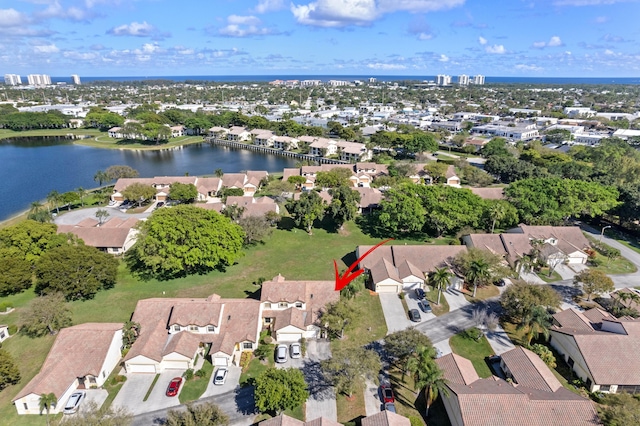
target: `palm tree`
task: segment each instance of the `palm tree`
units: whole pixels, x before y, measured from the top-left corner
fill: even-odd
[[[224,173],[222,169],[220,168],[218,168],[214,170],[214,176],[219,178],[223,177]]]
[[[98,170],[94,176],[94,181],[98,182],[100,186],[104,185],[102,184],[111,180],[105,171],[99,170]]]
[[[84,207],[84,198],[87,194],[87,192],[83,187],[79,187],[75,190],[79,197],[81,202],[81,206]]]
[[[489,269],[490,265],[486,260],[482,259],[476,259],[470,262],[469,267],[466,273],[465,278],[467,281],[473,283],[474,288],[473,291],[473,297],[475,297],[478,285],[484,283],[490,279],[491,275]]]
[[[442,291],[450,284],[450,280],[452,276],[451,272],[447,268],[443,267],[444,268],[436,268],[435,272],[431,276],[429,280],[431,285],[438,290],[437,304],[440,305],[440,299]]]
[[[550,332],[549,329],[551,326],[551,316],[544,306],[535,306],[531,311],[517,327],[518,330],[526,329],[527,345],[530,346],[532,339],[537,338],[542,333],[547,340]]]
[[[56,210],[56,214],[59,214],[59,204],[61,200],[61,195],[58,191],[54,190],[52,190],[47,196],[46,198],[48,202],[54,206]]]
[[[39,402],[40,414],[46,410],[46,417],[47,425],[51,424],[50,423],[49,418],[49,414],[51,407],[56,405],[58,401],[54,393],[50,393],[46,394],[41,394]]]
[[[448,391],[443,373],[433,359],[436,351],[431,347],[420,346],[408,361],[405,370],[411,374],[414,380],[414,389],[418,390],[423,389],[425,393],[426,415],[428,416],[429,407],[439,394],[448,395]]]
[[[506,215],[506,209],[503,203],[498,202],[494,204],[490,208],[488,213],[492,219],[491,229],[490,233],[493,234],[495,227],[496,222],[502,220]]]

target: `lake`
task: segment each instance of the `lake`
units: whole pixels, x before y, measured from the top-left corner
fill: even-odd
[[[249,151],[209,145],[205,143],[184,146],[178,149],[151,151],[103,149],[76,145],[70,140],[60,137],[24,137],[0,141],[0,178],[5,184],[0,187],[0,220],[6,219],[28,208],[31,202],[45,199],[48,193],[53,190],[63,193],[81,187],[87,189],[99,186],[93,179],[97,170],[103,170],[112,165],[127,165],[137,170],[141,177],[199,175],[212,175],[214,171],[219,168],[228,173],[250,170],[265,170],[271,172],[279,172],[288,167],[295,167],[296,159],[260,154]]]

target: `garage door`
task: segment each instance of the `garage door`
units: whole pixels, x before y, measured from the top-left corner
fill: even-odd
[[[583,259],[579,257],[569,257],[568,259],[568,263],[571,264],[581,264],[583,263]]]
[[[189,363],[185,361],[164,361],[162,362],[162,366],[165,370],[168,369],[188,369],[189,367]]]
[[[278,333],[277,336],[277,341],[280,342],[298,342],[302,338],[302,334],[300,333]]]
[[[376,292],[381,293],[397,293],[399,292],[398,287],[397,285],[377,285],[376,288]]]
[[[228,358],[226,357],[215,357],[214,360],[214,365],[217,366],[227,366],[228,364]]]
[[[155,365],[145,364],[128,364],[127,367],[127,371],[131,373],[156,373],[156,370]]]

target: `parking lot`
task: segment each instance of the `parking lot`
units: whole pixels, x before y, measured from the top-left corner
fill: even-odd
[[[126,409],[134,415],[138,414],[176,406],[180,404],[178,396],[170,397],[166,397],[166,390],[170,382],[173,378],[182,376],[185,370],[167,370],[160,374],[160,376],[147,400],[143,401],[145,396],[155,377],[155,374],[128,374],[127,379],[113,402],[113,407],[121,407]],[[183,389],[181,385],[180,391]]]

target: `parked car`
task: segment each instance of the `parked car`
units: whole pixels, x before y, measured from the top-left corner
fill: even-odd
[[[228,372],[228,369],[225,367],[219,367],[214,376],[214,385],[222,385],[225,383]]]
[[[496,285],[501,287],[512,284],[511,280],[508,278],[503,278],[496,282]]]
[[[431,307],[428,301],[426,300],[419,300],[418,303],[419,308],[425,313],[431,313],[432,311]]]
[[[409,316],[410,320],[414,322],[418,322],[421,321],[421,317],[420,312],[416,309],[413,309],[409,310]]]
[[[301,357],[301,345],[298,343],[294,343],[290,345],[290,356],[292,359],[296,359]]]
[[[385,403],[384,406],[385,410],[392,412],[392,413],[396,413],[395,403]]]
[[[73,393],[68,400],[64,408],[63,413],[66,414],[73,414],[77,412],[81,403],[85,396],[85,391],[79,391]]]
[[[180,387],[182,383],[182,377],[176,377],[171,380],[171,381],[168,386],[166,392],[166,396],[171,397],[175,396],[178,394]]]
[[[158,202],[155,207],[155,209],[157,209],[162,207],[166,204],[163,202]]]
[[[395,401],[394,395],[390,384],[388,383],[382,383],[380,387],[383,401],[383,403],[394,403]]]
[[[287,345],[282,344],[277,346],[275,354],[275,361],[278,363],[282,363],[286,362],[288,357],[287,355],[288,349]]]
[[[425,291],[421,288],[416,288],[415,290],[415,294],[418,299],[421,300],[425,298]]]

